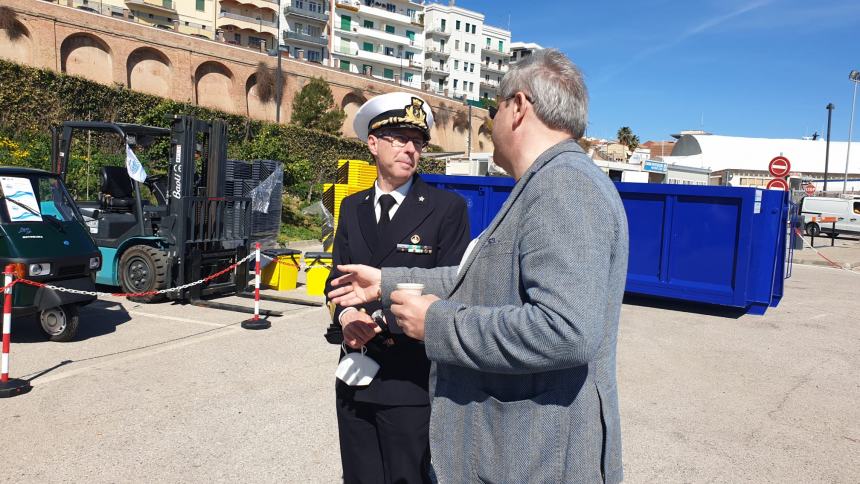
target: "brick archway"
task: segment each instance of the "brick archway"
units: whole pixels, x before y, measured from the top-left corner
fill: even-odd
[[[275,95],[273,91],[270,97],[266,102],[261,99],[257,74],[255,73],[249,76],[245,84],[245,97],[247,105],[248,116],[257,119],[263,119],[269,121],[275,121]]]
[[[169,97],[173,75],[171,61],[162,51],[149,47],[142,47],[133,51],[128,57],[126,64],[126,77],[128,88],[163,97]]]
[[[61,47],[61,71],[67,74],[79,76],[98,82],[109,84],[113,83],[113,58],[111,50],[107,43],[95,35],[87,33],[76,33],[64,38]]]
[[[231,70],[221,63],[214,61],[208,61],[199,65],[195,72],[194,79],[194,85],[197,103],[199,105],[228,112],[236,112],[233,99],[233,92],[234,76]]]
[[[14,18],[9,21],[7,28],[0,28],[0,57],[13,62],[32,65],[34,60],[33,46],[33,42],[30,30],[21,22]]]

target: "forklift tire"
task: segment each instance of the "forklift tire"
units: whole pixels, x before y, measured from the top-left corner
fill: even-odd
[[[57,307],[49,308],[41,311],[39,315],[41,326],[51,341],[62,342],[68,342],[73,340],[76,336],[79,324],[79,308],[77,304],[67,304]]]
[[[119,275],[122,290],[126,293],[141,293],[163,289],[167,288],[167,257],[165,253],[155,248],[145,245],[136,245],[125,251],[120,260],[119,269]],[[130,301],[145,303],[159,302],[165,299],[165,294],[137,296],[128,297]]]

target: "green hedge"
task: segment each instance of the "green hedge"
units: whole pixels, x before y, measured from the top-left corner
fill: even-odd
[[[356,159],[371,160],[365,143],[291,125],[278,125],[129,90],[120,85],[108,86],[81,78],[0,60],[0,164],[50,169],[50,127],[59,125],[65,120],[86,120],[124,122],[167,127],[167,116],[173,114],[188,114],[203,119],[223,118],[228,124],[228,157],[236,159],[273,159],[283,161],[285,166],[284,185],[287,192],[305,201],[318,199],[321,194],[321,184],[334,181],[337,159]],[[102,165],[122,165],[123,159],[117,147],[96,146],[83,148],[79,139],[70,167],[68,183],[75,196],[93,198],[97,190],[97,172]],[[137,153],[151,172],[162,172],[165,166],[166,146],[152,148],[155,153]],[[426,159],[421,162],[421,172],[444,173],[444,162]]]

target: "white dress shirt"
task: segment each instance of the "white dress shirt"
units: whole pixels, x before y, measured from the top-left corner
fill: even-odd
[[[412,178],[409,178],[407,182],[394,190],[390,192],[383,192],[378,185],[378,181],[374,183],[374,193],[375,191],[374,206],[375,215],[377,223],[380,219],[381,213],[381,207],[379,203],[379,198],[385,194],[389,194],[394,198],[396,203],[393,205],[389,212],[389,220],[393,220],[395,214],[399,207],[403,202],[411,187],[412,183]]]

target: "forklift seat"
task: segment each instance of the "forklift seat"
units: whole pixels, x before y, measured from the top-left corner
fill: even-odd
[[[100,202],[103,209],[111,211],[124,212],[130,211],[134,205],[134,193],[131,179],[125,167],[109,166],[105,166],[101,168],[101,183],[99,197]]]

